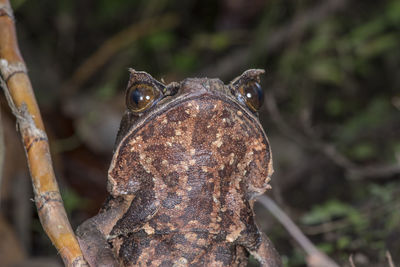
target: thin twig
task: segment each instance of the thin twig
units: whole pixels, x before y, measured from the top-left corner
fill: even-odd
[[[350,254],[349,258],[349,262],[351,267],[356,267],[353,260],[353,254]]]
[[[391,164],[386,164],[388,165],[383,164],[369,165],[370,166],[360,167],[360,166],[355,168],[349,169],[349,177],[350,177],[355,180],[370,179],[376,179],[378,178],[383,179],[392,177],[396,175],[400,174],[400,161],[399,163]]]
[[[168,14],[160,17],[146,19],[138,23],[133,24],[114,35],[106,41],[78,67],[76,69],[69,80],[62,87],[62,92],[66,94],[71,94],[76,91],[88,80],[119,51],[127,47],[133,43],[138,39],[144,36],[152,34],[157,31],[169,29],[177,25],[178,21],[177,17],[174,15]]]
[[[395,267],[391,254],[389,251],[386,251],[386,257],[388,261],[389,267]]]
[[[327,143],[321,140],[315,135],[307,136],[292,128],[286,121],[281,114],[277,106],[276,100],[273,92],[269,91],[265,95],[266,106],[271,116],[271,118],[281,132],[286,136],[294,141],[298,144],[306,149],[313,149],[322,153],[334,163],[345,170],[347,178],[356,180],[376,178],[387,178],[400,173],[400,163],[396,163],[391,165],[378,165],[360,166],[354,163],[349,159],[337,150],[335,146]],[[310,130],[309,135],[313,133]]]
[[[19,50],[15,29],[11,6],[8,0],[0,0],[0,82],[5,94],[8,103],[13,113],[16,117],[17,124],[20,131],[26,154],[34,191],[35,198],[35,202],[40,220],[45,231],[59,252],[66,266],[87,266],[73,231],[68,220],[63,204],[52,165],[48,141],[40,113],[27,72],[25,64]]]
[[[316,248],[314,244],[305,236],[297,226],[282,209],[279,208],[274,201],[267,196],[263,195],[258,197],[258,201],[268,210],[269,210],[274,217],[278,220],[302,248],[307,254],[307,262],[309,266],[313,266],[338,267],[336,263],[325,254]]]
[[[343,219],[331,222],[331,221],[323,223],[319,225],[306,227],[302,230],[308,235],[318,235],[324,233],[330,232],[347,227],[351,225],[348,219],[349,218],[343,218]]]

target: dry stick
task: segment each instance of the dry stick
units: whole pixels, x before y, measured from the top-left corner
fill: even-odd
[[[32,179],[33,189],[35,197],[35,202],[42,225],[47,234],[59,252],[66,266],[87,266],[73,231],[67,217],[55,177],[52,165],[47,137],[38,107],[26,69],[25,64],[19,50],[17,40],[11,6],[8,0],[0,0],[0,71],[1,77],[0,81],[5,93],[6,98],[13,113],[16,116],[18,128],[20,132],[24,146]]]
[[[307,260],[308,265],[316,267],[318,266],[333,267],[339,267],[336,263],[325,254],[317,249],[312,243],[301,231],[289,217],[277,206],[275,202],[266,195],[261,195],[263,196],[258,197],[258,201],[268,210],[269,210],[274,217],[279,221],[308,255]]]
[[[104,65],[120,50],[128,46],[141,37],[154,33],[154,32],[171,28],[177,25],[178,21],[176,16],[170,14],[157,18],[152,18],[144,20],[137,24],[134,24],[116,34],[105,42],[75,70],[70,79],[65,84],[61,91],[67,94],[71,94],[84,84],[89,79]]]

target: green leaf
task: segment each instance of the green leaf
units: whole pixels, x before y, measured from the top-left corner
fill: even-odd
[[[393,193],[396,187],[391,184],[383,185],[375,184],[371,184],[369,187],[369,189],[370,195],[375,197],[379,199],[379,201],[381,201],[385,203],[390,203],[393,199]]]
[[[342,82],[343,78],[343,74],[340,68],[336,59],[330,58],[325,58],[323,57],[319,60],[317,60],[313,62],[309,66],[310,77],[317,81],[326,82],[335,84],[340,85]]]
[[[396,25],[399,26],[400,20],[400,1],[396,0],[392,0],[388,5],[386,11],[386,13],[390,21]]]
[[[71,214],[71,212],[78,209],[79,208],[83,208],[88,204],[86,200],[79,196],[76,192],[71,189],[66,189],[61,192],[61,193],[64,204],[64,206],[68,214]]]
[[[353,43],[356,47],[363,44],[365,41],[374,36],[383,32],[385,27],[386,27],[386,22],[382,17],[378,17],[368,22],[362,24],[353,30],[350,35],[351,38]]]
[[[377,37],[371,40],[369,40],[365,42],[361,45],[358,48],[356,52],[360,56],[364,58],[368,58],[378,56],[388,52],[389,51],[393,49],[398,49],[399,45],[399,41],[398,33],[394,33],[390,34],[384,34]]]
[[[321,205],[317,205],[309,212],[301,218],[301,222],[308,225],[319,224],[331,221],[335,219],[342,218],[347,218],[351,223],[356,224],[362,224],[363,220],[362,216],[359,211],[348,204],[335,200],[331,200]]]
[[[328,50],[332,48],[336,45],[336,42],[333,42],[333,41],[335,37],[335,32],[337,29],[337,23],[333,20],[327,20],[316,28],[317,29],[312,39],[308,42],[307,47],[307,51],[310,56],[319,54]]]
[[[193,69],[194,69],[197,63],[198,59],[196,55],[195,54],[184,51],[183,52],[177,53],[174,57],[173,59],[174,67],[178,69],[183,72],[188,72]]]
[[[110,21],[107,21],[117,16],[123,12],[125,10],[129,10],[132,6],[136,4],[134,1],[114,1],[102,0],[98,0],[96,4],[97,5],[97,9],[95,13],[101,21],[105,22],[110,23]]]
[[[390,215],[388,219],[386,219],[386,228],[388,232],[391,231],[398,229],[398,228],[400,224],[400,210],[398,209],[394,210],[393,211]]]
[[[156,50],[161,50],[170,48],[174,46],[175,44],[176,39],[174,35],[170,32],[164,31],[162,32],[158,32],[146,38],[147,45],[151,47]]]
[[[353,158],[357,160],[365,160],[374,156],[377,155],[377,152],[374,145],[370,143],[359,143],[352,148],[350,153],[352,157]]]
[[[14,11],[15,11],[27,1],[25,0],[11,0],[11,5]]]
[[[110,81],[106,83],[105,83],[101,86],[98,87],[96,91],[96,95],[101,99],[108,99],[115,95],[116,91],[117,93],[117,89],[116,82],[114,81]]]
[[[338,116],[342,114],[345,110],[345,104],[342,99],[336,98],[331,98],[333,99],[329,99],[325,107],[327,113],[332,116]]]
[[[334,245],[331,243],[321,243],[316,246],[322,251],[328,254],[333,252],[334,250]]]
[[[384,124],[391,119],[394,114],[391,107],[390,103],[387,99],[383,98],[374,98],[371,102],[363,111],[364,112],[359,112],[341,125],[336,134],[338,139],[337,143],[342,145],[348,146],[349,143],[352,143],[359,139],[359,134],[375,128],[380,125]]]
[[[221,51],[225,49],[229,46],[230,42],[230,40],[229,35],[228,35],[224,33],[216,33],[211,36],[210,45],[211,49],[215,51]]]
[[[338,249],[343,250],[343,249],[347,249],[351,243],[352,241],[350,237],[346,236],[341,236],[337,241],[337,245]]]

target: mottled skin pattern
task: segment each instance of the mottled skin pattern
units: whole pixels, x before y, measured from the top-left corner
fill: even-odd
[[[108,174],[108,189],[110,196],[98,215],[82,224],[77,230],[78,238],[90,266],[246,266],[249,251],[264,266],[280,266],[280,259],[267,237],[259,231],[254,221],[253,198],[266,190],[272,173],[272,161],[268,140],[256,116],[235,95],[236,86],[259,80],[260,70],[249,70],[226,86],[219,79],[189,79],[165,86],[146,73],[131,70],[131,76],[128,88],[137,83],[146,83],[158,88],[164,93],[161,99],[149,109],[140,114],[135,114],[128,109],[123,118],[117,139],[116,148]]]

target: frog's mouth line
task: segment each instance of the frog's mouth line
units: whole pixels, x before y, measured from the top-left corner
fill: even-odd
[[[263,127],[257,119],[255,114],[249,110],[244,106],[239,101],[232,97],[227,96],[221,93],[215,92],[211,93],[202,91],[198,93],[183,94],[174,99],[170,100],[170,102],[163,102],[164,98],[158,103],[159,107],[156,106],[154,110],[143,116],[139,118],[134,127],[129,130],[126,135],[120,142],[120,144],[123,143],[127,136],[131,135],[138,131],[147,123],[164,112],[174,107],[190,101],[203,99],[218,100],[222,101],[234,109],[243,113],[246,118],[256,125],[258,132],[259,130],[267,141],[268,139]],[[118,150],[118,146],[116,150]]]

